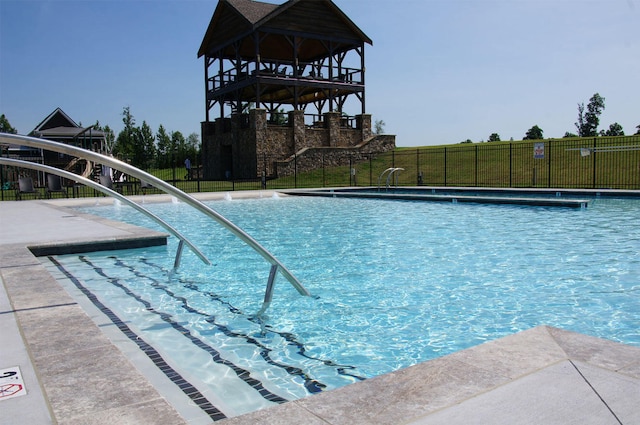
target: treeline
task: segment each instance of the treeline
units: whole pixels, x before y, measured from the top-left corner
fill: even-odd
[[[622,126],[616,122],[610,125],[608,129],[598,131],[600,121],[599,117],[605,108],[605,98],[599,95],[599,93],[595,93],[590,99],[585,109],[584,103],[578,103],[578,115],[577,120],[574,124],[578,133],[566,132],[562,138],[583,137],[612,136],[624,136],[625,134]],[[543,130],[538,125],[534,125],[526,133],[522,140],[536,140],[543,139]],[[501,141],[500,137],[498,133],[492,133],[487,140],[490,142],[497,141]],[[640,134],[640,123],[636,128],[637,130],[635,134]],[[470,138],[460,143],[472,143]]]
[[[118,158],[126,161],[139,168],[144,169],[156,168],[161,169],[182,166],[188,157],[192,163],[200,155],[200,139],[198,134],[192,133],[186,137],[179,131],[168,132],[161,124],[155,134],[149,125],[144,120],[140,126],[136,126],[135,119],[128,106],[123,108],[122,119],[124,126],[123,130],[115,137],[114,133],[108,126],[102,127],[96,122],[95,128],[105,133],[108,153],[112,154]]]
[[[94,129],[102,131],[105,135],[107,153],[127,162],[141,169],[157,168],[162,169],[182,166],[188,157],[192,163],[197,163],[200,152],[200,139],[198,134],[192,133],[185,137],[180,131],[168,132],[161,124],[155,134],[145,120],[140,126],[136,126],[135,119],[131,112],[129,107],[124,107],[122,113],[123,129],[116,137],[114,132],[108,125],[102,126],[98,121],[93,125]],[[16,130],[3,113],[0,117],[0,132],[18,134]]]

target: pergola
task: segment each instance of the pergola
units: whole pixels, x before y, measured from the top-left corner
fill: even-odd
[[[365,64],[364,45],[373,43],[331,0],[290,0],[280,5],[247,0],[220,0],[216,8],[198,52],[198,57],[205,57],[206,121],[246,112],[252,108],[265,108],[272,117],[286,104],[294,110],[306,111],[307,106],[314,105],[314,115],[321,117],[324,112],[343,112],[347,100],[354,98],[360,103],[360,113],[365,113]]]

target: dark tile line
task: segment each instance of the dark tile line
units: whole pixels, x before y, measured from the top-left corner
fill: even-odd
[[[204,317],[206,321],[223,334],[230,338],[238,338],[254,346],[258,349],[260,355],[265,362],[270,365],[281,369],[292,376],[301,378],[303,380],[305,389],[311,394],[323,391],[326,387],[326,385],[312,378],[301,368],[281,363],[272,359],[270,354],[273,350],[262,343],[257,339],[247,334],[233,331],[228,327],[216,322],[215,317],[190,306],[188,300],[184,297],[177,295],[165,285],[153,278],[142,274],[133,267],[127,265],[121,260],[114,258],[117,266],[123,267],[127,267],[131,273],[140,278],[150,281],[152,286],[163,291],[173,299],[180,303],[181,307],[187,312]],[[231,312],[238,315],[242,314],[239,310],[215,296],[214,298],[230,308]],[[143,259],[142,262],[153,267],[158,267],[153,264]],[[191,287],[183,285],[191,290],[195,290]],[[195,289],[196,292],[203,293]]]
[[[71,303],[67,303],[48,305],[35,307],[16,309],[5,311],[0,311],[0,315],[5,314],[28,311],[45,309],[52,308],[69,306],[73,305],[77,305],[77,303],[75,302],[69,302]]]
[[[266,389],[260,381],[250,376],[250,371],[242,368],[230,361],[222,357],[220,353],[212,347],[208,345],[198,338],[192,335],[190,330],[176,322],[172,318],[170,314],[155,310],[149,301],[134,293],[120,282],[119,279],[108,276],[101,268],[95,265],[83,255],[78,259],[94,269],[97,274],[105,278],[108,282],[124,291],[127,295],[144,305],[147,311],[157,315],[165,322],[178,331],[194,345],[208,353],[214,362],[228,367],[241,379],[260,394],[264,398],[269,401],[277,403],[286,403],[288,400]]]
[[[227,418],[222,412],[208,401],[200,392],[200,391],[187,381],[169,365],[165,361],[159,353],[149,344],[134,332],[112,311],[107,307],[87,288],[61,264],[52,257],[48,257],[51,262],[69,279],[70,279],[79,290],[118,327],[119,330],[139,347],[160,370],[175,384],[199,407],[214,421]]]
[[[340,365],[331,360],[321,359],[307,354],[305,346],[292,333],[276,331],[267,324],[265,328],[284,339],[290,345],[296,347],[297,353],[302,357],[319,362],[327,366],[335,368],[337,375],[348,376],[360,381],[367,379],[354,373],[347,372],[349,370],[355,370],[357,367],[346,365]],[[269,363],[282,368],[295,375],[299,374],[298,368],[287,370],[288,366],[275,363],[268,357],[268,353],[273,350],[265,346],[255,339],[247,335],[233,332],[224,326],[216,323],[214,318],[207,314],[196,310],[189,306],[186,299],[182,297],[177,297],[172,293],[167,293],[183,303],[183,307],[189,311],[207,318],[207,321],[218,328],[226,335],[232,337],[244,338],[248,342],[257,346],[260,350],[261,356]],[[231,313],[239,315],[243,314],[242,312],[227,302],[221,299],[217,294],[209,292],[203,291],[194,284],[180,281],[184,287],[195,292],[205,295],[211,299],[220,303],[228,308]],[[304,384],[310,393],[320,392],[326,386],[315,381],[307,381],[307,375],[299,375],[311,385]],[[146,259],[141,259],[140,261],[163,272],[167,272],[164,268]],[[247,320],[262,325],[259,318],[255,317],[247,317]],[[133,273],[138,273],[132,268],[130,268]],[[148,279],[152,279],[147,276],[139,275]]]

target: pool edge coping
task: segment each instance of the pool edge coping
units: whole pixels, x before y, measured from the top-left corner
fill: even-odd
[[[536,357],[529,347],[525,350],[517,349],[523,336],[544,342],[544,347],[556,351],[555,345],[561,351],[550,354],[546,362],[521,373],[512,373],[505,371],[493,374],[503,381],[478,389],[472,393],[466,390],[458,394],[456,400],[436,405],[423,398],[423,406],[429,408],[403,418],[402,422],[410,421],[440,410],[474,396],[479,392],[484,392],[532,373],[539,369],[567,358],[586,362],[618,373],[622,369],[635,379],[640,379],[640,348],[558,329],[542,325],[532,329],[511,335],[436,359],[341,388],[227,420],[222,422],[235,424],[252,423],[257,419],[280,418],[284,415],[303,415],[312,423],[320,418],[330,423],[359,423],[358,418],[377,419],[364,412],[377,412],[378,421],[369,423],[388,423],[383,420],[403,405],[391,405],[388,396],[401,397],[397,402],[420,404],[420,399],[407,399],[407,392],[421,385],[418,378],[412,377],[418,369],[442,377],[443,362],[450,361],[457,367],[462,365],[471,370],[485,370],[473,362],[471,354],[478,354],[488,363],[494,364],[493,357],[496,353],[511,356],[518,355],[518,361],[527,360],[526,355]],[[6,253],[18,248],[20,244],[0,246],[0,256],[3,260],[0,270],[0,274],[5,288],[7,271],[15,272],[11,279],[23,280],[16,272],[22,269],[31,270],[40,263],[31,252],[25,253],[26,246],[22,245],[22,254],[14,257],[15,262],[6,266],[4,262]],[[20,316],[28,313],[14,306],[14,297],[7,293],[16,321],[20,324]],[[618,358],[626,358],[626,353],[631,351],[636,360],[621,366]],[[374,397],[366,399],[373,394],[383,394],[385,403]],[[34,372],[42,385],[41,371],[34,367]],[[27,348],[30,342],[22,329],[21,334]],[[39,360],[33,358],[33,350],[28,349],[34,366]],[[353,407],[354,397],[361,402],[360,406]],[[453,375],[460,383],[461,379],[458,372]],[[3,403],[3,408],[12,401],[6,399]],[[337,417],[341,405],[346,407]],[[64,292],[59,283],[54,279],[55,284]],[[49,392],[44,384],[45,397]],[[359,415],[356,419],[347,413]],[[131,409],[129,404],[122,409]]]

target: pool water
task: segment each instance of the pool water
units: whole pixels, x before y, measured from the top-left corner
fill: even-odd
[[[273,301],[263,318],[254,317],[261,306],[270,265],[225,229],[181,203],[144,205],[188,236],[215,264],[209,268],[185,248],[179,271],[172,271],[177,242],[174,237],[166,247],[54,257],[49,268],[56,273],[64,272],[103,303],[197,387],[216,394],[230,393],[216,402],[221,410],[234,415],[334,388],[402,368],[542,324],[640,346],[640,201],[631,199],[595,199],[587,209],[320,198],[285,197],[211,202],[211,206],[249,233],[278,258],[310,290],[312,297],[300,296],[281,275],[277,280]],[[84,211],[153,228],[157,226],[128,207],[95,207]]]

